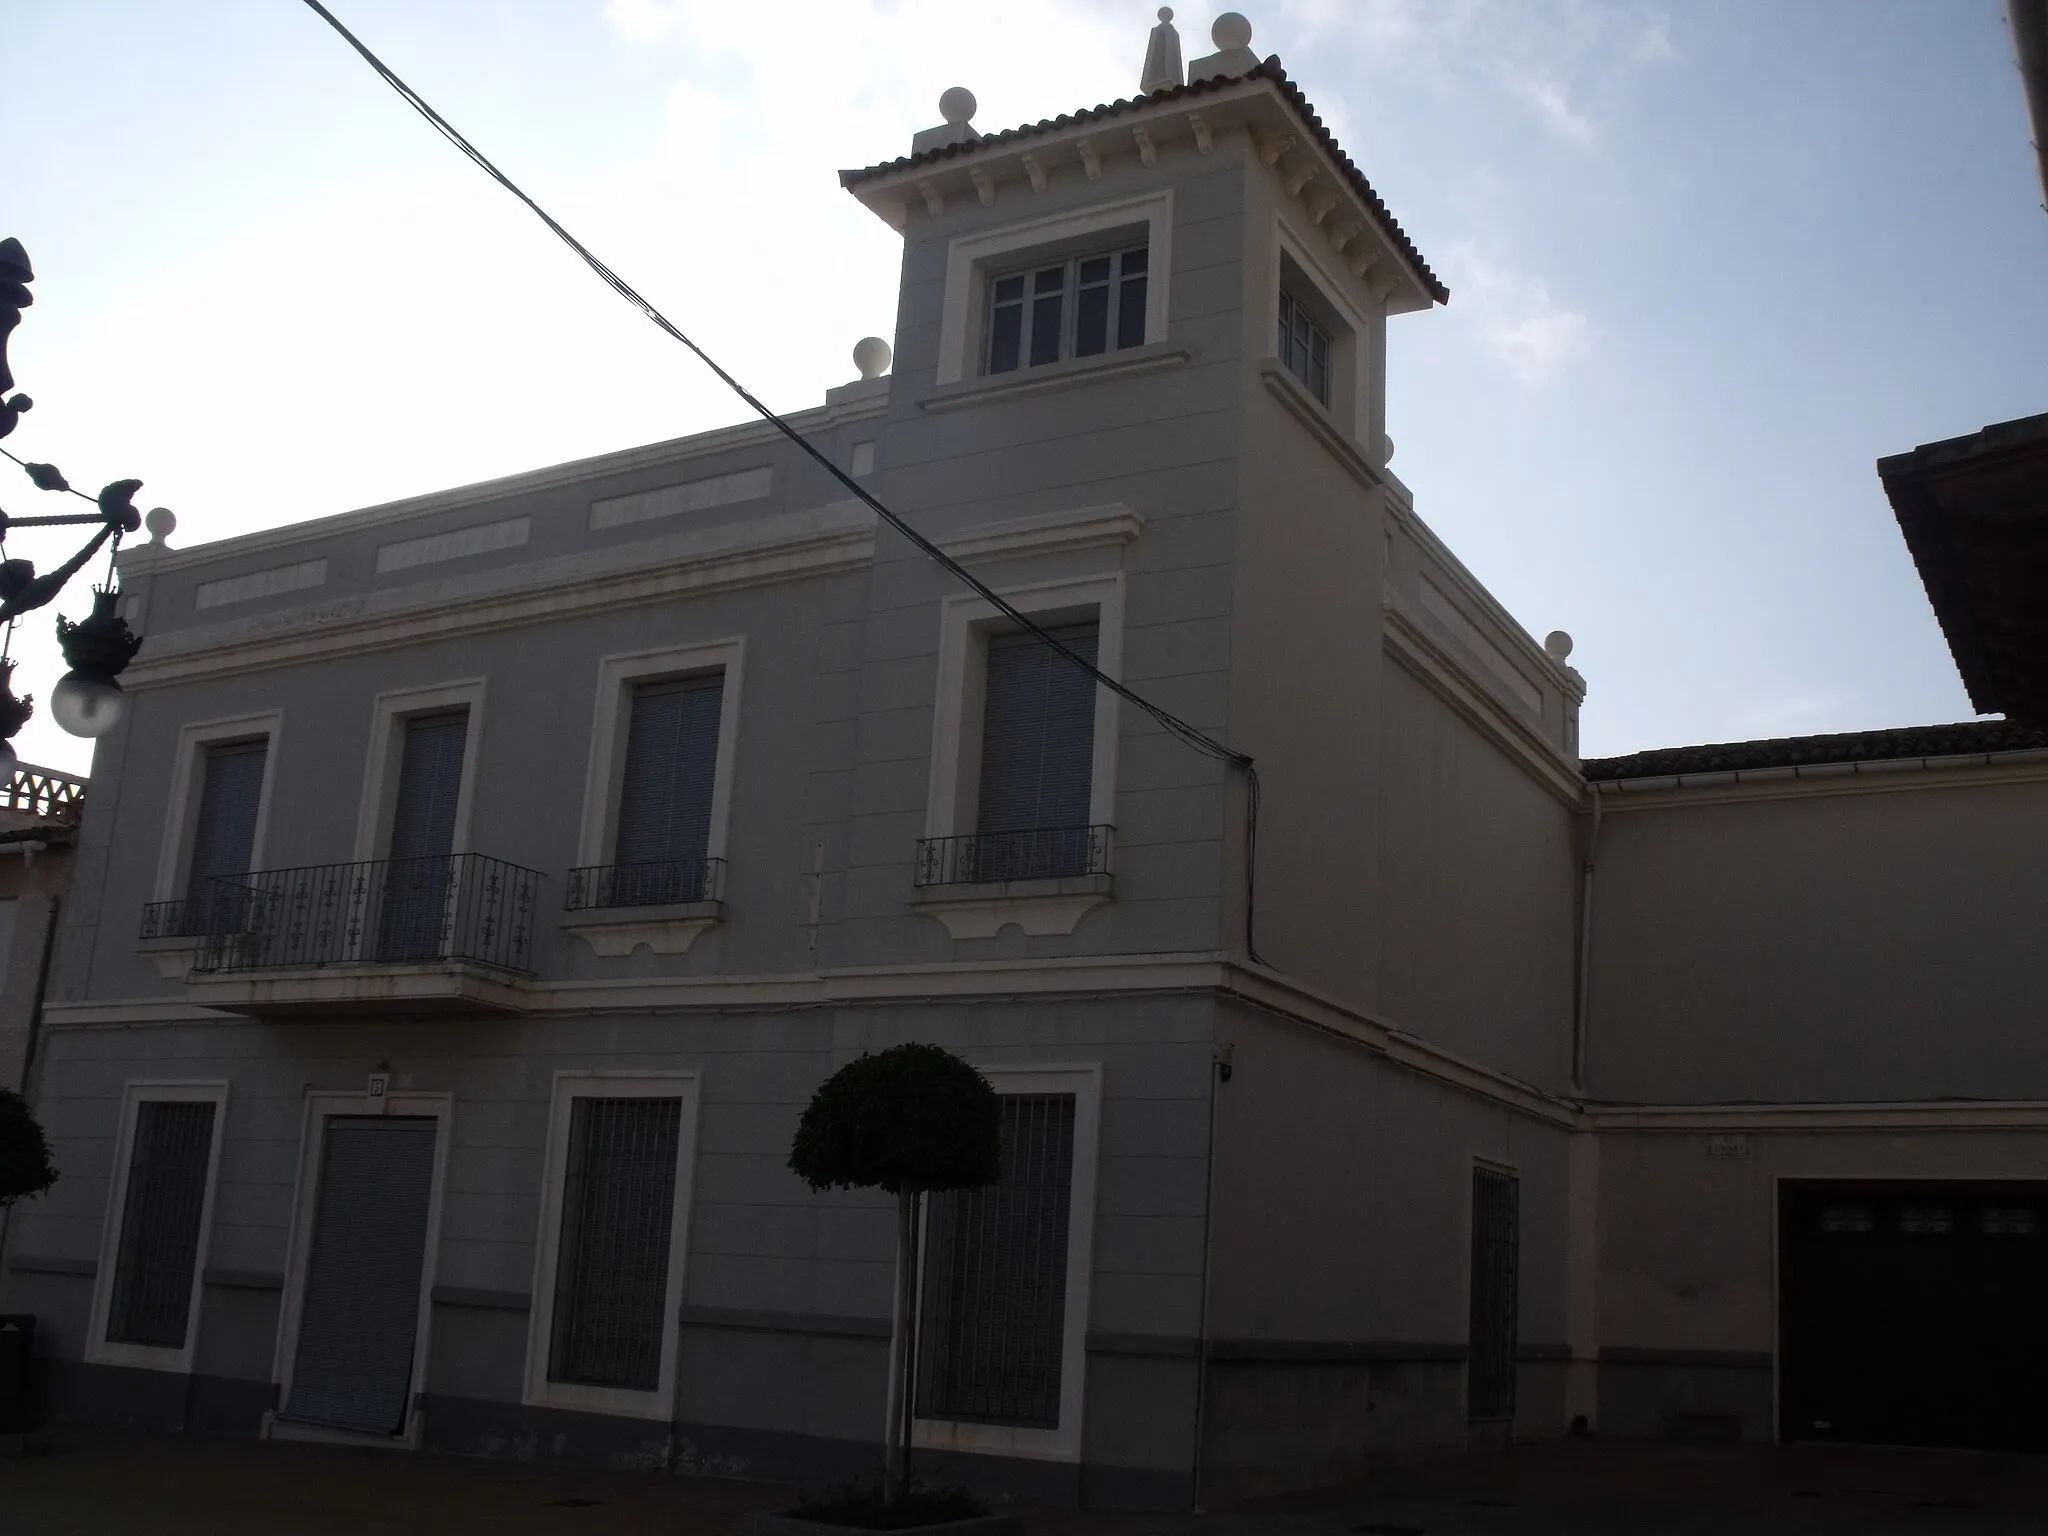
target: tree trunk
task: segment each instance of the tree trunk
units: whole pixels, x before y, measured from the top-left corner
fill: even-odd
[[[884,1504],[893,1504],[900,1499],[909,1481],[909,1451],[915,1399],[913,1380],[916,1358],[916,1336],[918,1191],[906,1189],[898,1192],[898,1242],[893,1359],[890,1374],[890,1397],[885,1444]]]

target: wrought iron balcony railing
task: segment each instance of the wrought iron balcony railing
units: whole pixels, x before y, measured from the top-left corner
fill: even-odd
[[[144,906],[139,940],[146,941],[164,939],[198,939],[208,934],[223,931],[223,924],[234,926],[246,904],[239,876],[236,882],[224,882],[222,891],[201,896],[151,903]]]
[[[531,973],[533,923],[542,874],[476,853],[266,871],[219,879],[198,917],[203,927],[194,969],[207,972],[365,964],[418,964],[463,961],[516,973]]]
[[[1105,874],[1110,873],[1113,827],[1106,825],[987,832],[919,840],[914,881],[918,887]]]
[[[605,908],[681,904],[723,900],[725,860],[707,858],[694,860],[664,860],[574,868],[569,871],[565,911]]]

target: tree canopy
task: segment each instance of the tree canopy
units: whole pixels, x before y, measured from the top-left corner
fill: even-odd
[[[40,1195],[58,1179],[47,1138],[23,1097],[12,1090],[0,1088],[0,1210],[18,1199]]]
[[[801,1117],[788,1165],[813,1188],[877,1188],[893,1193],[973,1187],[996,1182],[1001,1172],[1001,1110],[995,1090],[972,1066],[936,1044],[908,1043],[864,1055],[837,1070],[818,1090]]]

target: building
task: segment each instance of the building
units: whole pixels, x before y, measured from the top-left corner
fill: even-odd
[[[2048,1063],[2036,1043],[2048,735],[2001,721],[1580,761],[1569,639],[1534,642],[1429,531],[1387,463],[1384,326],[1448,295],[1282,69],[1226,18],[1182,82],[1176,39],[1156,33],[1140,98],[982,137],[960,92],[907,156],[842,179],[905,243],[894,352],[792,422],[836,464],[1100,671],[1257,762],[1256,846],[1249,779],[1037,643],[766,426],[747,425],[198,548],[124,551],[131,620],[147,637],[126,722],[101,742],[50,987],[37,1096],[65,1177],[16,1219],[4,1306],[36,1313],[59,1412],[76,1418],[822,1480],[870,1472],[883,1415],[894,1236],[886,1199],[807,1192],[784,1165],[799,1109],[831,1069],[865,1050],[918,1038],[961,1052],[1004,1093],[1010,1169],[998,1190],[935,1200],[922,1272],[921,1465],[1035,1499],[1173,1507],[1355,1475],[1370,1454],[1599,1431],[2041,1444],[2036,1287],[2048,1248]],[[2003,1401],[1907,1387],[1997,1378]]]
[[[33,1066],[40,1025],[39,1013],[57,919],[71,880],[72,850],[87,785],[77,776],[31,765],[18,765],[0,790],[0,1086],[21,1092]]]

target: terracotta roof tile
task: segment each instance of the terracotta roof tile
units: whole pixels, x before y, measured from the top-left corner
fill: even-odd
[[[850,190],[867,181],[909,169],[964,158],[990,146],[1004,146],[1070,127],[1095,122],[1153,106],[1208,94],[1249,80],[1270,80],[1366,204],[1397,251],[1410,263],[1435,301],[1447,304],[1450,295],[1404,230],[1289,77],[1277,56],[1269,57],[1242,76],[1212,78],[1109,103],[987,135],[968,142],[951,144],[864,168],[840,171],[841,186]]]
[[[1909,759],[1974,756],[2003,752],[2048,750],[2048,732],[1998,719],[1916,727],[1647,750],[1624,756],[1583,761],[1584,777],[1593,782]]]

